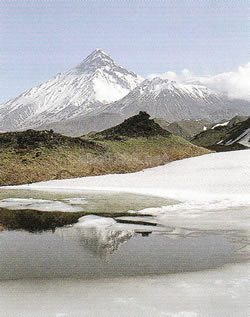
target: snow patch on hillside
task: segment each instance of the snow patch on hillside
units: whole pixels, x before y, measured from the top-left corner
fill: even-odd
[[[236,143],[236,142],[243,145],[247,147],[250,147],[250,128],[249,128],[245,131],[239,136],[235,139],[229,140],[230,141],[226,142],[226,145],[230,145]]]
[[[215,129],[217,127],[223,126],[227,126],[230,121],[228,121],[214,125],[211,129]]]

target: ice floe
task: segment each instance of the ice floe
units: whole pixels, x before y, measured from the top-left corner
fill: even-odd
[[[4,199],[0,200],[0,207],[2,208],[18,210],[30,209],[34,210],[43,211],[53,212],[51,211],[71,212],[75,212],[84,210],[81,207],[77,206],[73,206],[69,203],[64,202],[55,200],[36,199],[32,198],[6,198],[8,199]]]

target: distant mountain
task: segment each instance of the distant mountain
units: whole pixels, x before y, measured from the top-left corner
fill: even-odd
[[[142,78],[132,72],[126,70],[114,62],[111,57],[98,48],[88,56],[84,61],[74,68],[64,73],[58,75],[54,78],[36,87],[29,90],[17,97],[5,103],[0,105],[0,130],[6,131],[11,130],[18,130],[37,127],[44,124],[66,120],[98,110],[103,109],[105,105],[120,99],[126,95],[142,81]]]
[[[125,119],[145,110],[152,118],[160,118],[172,122],[184,120],[205,120],[213,122],[231,118],[236,115],[250,115],[250,102],[242,100],[235,100],[219,94],[199,84],[182,84],[158,78],[144,80],[136,74],[121,67],[108,55],[98,48],[93,52],[81,63],[71,70],[67,71],[5,103],[0,105],[0,131],[17,131],[29,128],[42,130],[51,128],[57,132],[72,136],[79,136],[85,133],[106,129],[120,123]]]
[[[163,118],[170,122],[191,119],[203,119],[215,121],[225,118],[230,118],[239,113],[245,115],[250,112],[250,103],[230,99],[211,90],[202,85],[180,84],[172,81],[155,78],[151,80],[145,80],[132,91],[122,99],[117,101],[106,107],[105,112],[114,113],[118,113],[125,117],[130,116],[139,111],[146,111],[154,118]]]
[[[92,131],[100,131],[120,123],[125,119],[136,114],[140,111],[146,111],[153,118],[163,119],[171,123],[172,122],[186,120],[204,120],[212,122],[217,122],[223,119],[231,118],[237,114],[246,115],[250,115],[250,102],[241,100],[232,100],[209,89],[201,85],[181,84],[172,81],[155,78],[151,80],[145,80],[141,83],[123,98],[108,105],[104,108],[98,109],[83,116],[79,116],[61,123],[55,123],[51,125],[42,126],[42,128],[52,128],[61,133],[76,135],[80,135]]]
[[[194,137],[191,141],[194,144],[200,146],[205,147],[212,150],[219,151],[236,150],[250,148],[250,118],[243,121],[244,117],[235,117],[229,121],[214,125],[212,128],[202,132]]]

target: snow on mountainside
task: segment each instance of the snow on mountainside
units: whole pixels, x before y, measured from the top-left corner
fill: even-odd
[[[211,130],[212,129],[215,129],[216,127],[227,126],[228,125],[230,121],[226,121],[226,122],[215,124],[217,125],[212,126]]]
[[[121,123],[125,119],[136,114],[140,111],[145,111],[155,118],[165,119],[169,122],[184,120],[196,120],[203,119],[215,122],[231,118],[237,115],[250,115],[250,102],[243,100],[236,100],[220,95],[204,86],[196,84],[182,84],[172,81],[156,78],[144,80],[133,72],[128,71],[117,64],[105,53],[98,48],[81,63],[71,70],[58,75],[54,78],[30,90],[0,106],[0,131],[21,130],[29,128],[36,128],[40,129],[51,128],[60,133],[71,135],[79,135],[92,131],[99,131]]]
[[[204,86],[200,85],[182,84],[172,81],[166,80],[159,78],[155,78],[151,80],[145,80],[124,98],[115,102],[106,108],[105,111],[108,112],[119,113],[125,116],[130,116],[141,110],[148,112],[153,117],[162,118],[168,120],[169,122],[190,119],[200,119],[217,120],[221,118],[230,118],[239,112],[245,112],[250,111],[250,103],[246,102],[247,106],[234,104],[233,101],[224,96],[218,94]]]
[[[54,78],[42,84],[27,91],[16,98],[11,100],[4,104],[0,105],[0,130],[14,130],[31,127],[36,127],[46,123],[64,120],[75,117],[80,114],[83,115],[97,109],[101,109],[106,104],[120,99],[126,95],[142,81],[142,78],[132,72],[130,72],[118,65],[105,53],[102,50],[98,49],[93,52],[81,63],[74,68],[64,73],[58,75]]]
[[[185,120],[206,120],[212,122],[229,119],[239,114],[246,115],[250,115],[250,102],[241,100],[231,99],[223,95],[220,95],[206,87],[201,85],[185,84],[180,84],[176,82],[157,78],[150,80],[145,80],[135,88],[127,95],[120,100],[114,102],[101,109],[97,109],[83,116],[78,116],[72,119],[64,121],[63,124],[59,123],[53,123],[53,125],[46,125],[41,128],[52,128],[61,133],[72,135],[81,135],[93,131],[100,131],[120,123],[125,119],[139,113],[139,111],[145,111],[150,114],[152,118],[164,119],[170,122]]]
[[[250,147],[250,128],[247,129],[247,130],[243,132],[240,136],[235,139],[231,140],[227,142],[226,141],[226,145],[230,145],[236,143],[238,143],[244,146],[249,147]]]
[[[196,135],[192,140],[190,141],[196,145],[217,151],[225,151],[234,150],[245,149],[250,147],[250,117],[248,118],[241,117],[237,116],[239,117],[235,117],[228,122],[216,125],[211,128]]]
[[[250,118],[246,119],[248,120],[242,122],[235,126],[231,133],[227,138],[219,143],[227,146],[230,145],[230,146],[238,143],[248,148],[250,148]]]

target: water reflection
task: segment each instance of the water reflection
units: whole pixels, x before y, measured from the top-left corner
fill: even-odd
[[[0,212],[0,279],[55,278],[73,277],[86,279],[104,277],[175,273],[179,272],[196,271],[219,267],[230,262],[241,261],[245,259],[245,252],[238,252],[247,242],[245,233],[241,231],[210,231],[167,226],[157,222],[157,218],[140,216],[120,217],[123,213],[116,214],[114,219],[94,216],[85,217],[77,222],[82,213],[66,212],[62,213],[26,210],[5,210]],[[128,203],[120,197],[106,199],[103,194],[103,205],[98,201],[98,210],[105,210],[106,213],[115,210],[120,212],[125,208],[129,210]],[[65,204],[72,204],[74,208],[80,203],[84,204],[85,200],[74,197],[55,197]],[[88,208],[97,208],[97,199],[86,195],[88,204],[83,205]],[[13,231],[3,230],[8,224]],[[41,199],[52,199],[52,197],[45,196]],[[36,231],[54,229],[49,231],[38,232]],[[138,205],[146,203],[139,200]],[[134,202],[134,195],[129,204]],[[116,210],[118,200],[120,205]],[[38,195],[35,199],[40,199]]]
[[[120,245],[128,241],[134,234],[134,230],[122,230],[102,227],[90,228],[78,228],[73,226],[72,228],[59,228],[54,232],[64,239],[73,239],[79,242],[79,244],[85,249],[87,249],[93,254],[103,257],[111,254],[118,249]]]
[[[194,271],[220,267],[227,263],[243,260],[241,254],[237,253],[240,237],[231,232],[227,233],[221,232],[198,232],[184,235],[182,231],[180,235],[176,234],[177,228],[169,228],[165,233],[161,228],[160,232],[155,228],[144,228],[128,225],[113,224],[109,226],[85,227],[74,226],[55,229],[55,232],[30,233],[23,231],[6,231],[0,232],[0,279],[53,278],[63,277],[92,278],[119,276],[129,276],[155,274],[161,274]]]

